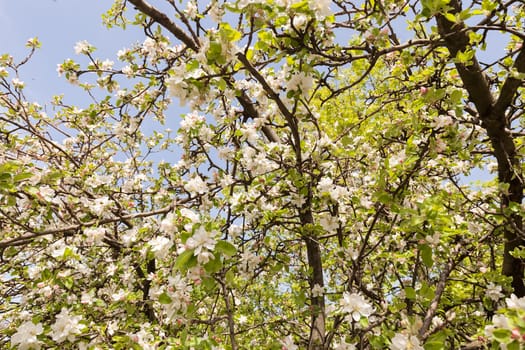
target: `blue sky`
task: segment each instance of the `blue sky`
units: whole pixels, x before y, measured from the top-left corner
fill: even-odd
[[[20,78],[27,85],[24,90],[29,101],[34,101],[46,106],[54,95],[64,94],[64,103],[82,108],[92,102],[83,89],[67,82],[64,77],[59,77],[56,71],[57,65],[68,58],[72,58],[83,66],[87,63],[87,57],[75,55],[74,47],[77,42],[85,40],[97,48],[93,56],[102,60],[109,59],[115,62],[115,68],[122,66],[117,59],[118,50],[145,41],[144,33],[136,27],[128,26],[125,31],[119,28],[107,29],[102,23],[101,15],[113,4],[111,0],[98,1],[74,0],[0,0],[0,54],[8,53],[14,56],[15,61],[21,61],[29,51],[24,45],[30,37],[38,37],[42,46],[28,63],[21,68]],[[153,121],[144,124],[143,132],[150,135],[154,129],[177,128],[180,121],[180,115],[188,110],[181,109],[176,101],[169,110],[170,117],[164,127]]]
[[[118,50],[129,45],[134,42],[141,41],[143,36],[129,28],[125,32],[119,28],[107,29],[102,25],[101,14],[111,6],[112,1],[58,0],[0,0],[0,54],[11,53],[18,61],[24,57],[28,51],[24,43],[31,37],[38,37],[42,45],[28,65],[22,69],[21,77],[26,83],[26,92],[30,100],[36,100],[42,103],[49,101],[52,95],[66,93],[66,102],[81,103],[83,92],[67,83],[64,78],[59,78],[56,72],[56,66],[67,58],[80,59],[74,52],[74,45],[81,40],[86,40],[98,48],[94,56],[104,59],[107,58],[116,61],[116,54]]]

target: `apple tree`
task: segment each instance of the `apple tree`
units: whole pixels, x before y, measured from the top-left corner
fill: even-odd
[[[78,58],[58,64],[58,73],[87,95],[85,105],[70,105],[62,95],[43,105],[27,99],[19,73],[40,45],[37,39],[27,41],[29,56],[19,61],[8,54],[0,56],[0,269],[1,346],[10,349],[74,348],[95,349],[436,349],[496,347],[518,349],[525,341],[525,314],[523,198],[523,80],[525,76],[524,5],[518,1],[398,0],[301,0],[173,1],[116,0],[101,18],[108,28],[137,26],[144,32],[135,45],[118,51],[118,63],[97,55],[96,44],[80,40],[74,48]],[[190,111],[179,117],[174,105],[183,105]],[[177,119],[177,131],[164,126]]]

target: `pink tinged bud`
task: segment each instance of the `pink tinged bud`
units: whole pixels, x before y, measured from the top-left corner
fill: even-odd
[[[511,333],[511,338],[513,339],[517,339],[521,338],[521,336],[520,332],[518,328],[514,328]]]
[[[486,343],[487,341],[487,339],[486,338],[482,336],[478,336],[477,340],[478,338],[478,342],[479,341],[482,343]]]
[[[423,95],[427,94],[428,92],[428,88],[423,86],[421,87],[420,88],[420,94]]]

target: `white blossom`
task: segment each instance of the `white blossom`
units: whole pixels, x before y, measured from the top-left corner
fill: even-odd
[[[228,234],[233,238],[235,238],[239,236],[242,232],[242,227],[238,225],[234,224],[232,224],[228,229]]]
[[[501,315],[497,314],[493,316],[492,320],[492,324],[485,327],[485,335],[490,338],[494,335],[493,334],[494,330],[499,329],[509,329],[510,331],[510,324],[508,319],[505,315]]]
[[[198,9],[196,4],[194,0],[189,0],[191,1],[188,1],[186,8],[184,11],[185,14],[191,19],[197,18],[196,17],[198,13]]]
[[[161,221],[160,226],[160,230],[166,234],[170,234],[174,232],[176,228],[175,218],[173,213],[170,213],[166,215],[166,217]]]
[[[250,251],[247,250],[241,254],[240,261],[241,259],[240,269],[245,273],[249,273],[253,272],[258,265],[262,260],[262,257],[257,255]]]
[[[91,227],[93,228],[88,228],[84,229],[84,233],[87,237],[87,241],[90,243],[97,243],[95,244],[101,243],[106,233],[106,229],[102,227]]]
[[[307,96],[307,95],[313,84],[313,80],[312,76],[308,75],[305,72],[301,71],[291,75],[291,76],[287,81],[286,86],[288,91],[297,91],[301,92],[303,96]]]
[[[331,15],[332,15],[332,10],[331,12],[330,5],[331,1],[329,0],[310,0],[309,2],[312,9],[315,11],[317,19],[322,20],[327,17]]]
[[[390,346],[390,350],[424,350],[420,343],[419,339],[415,336],[401,333],[397,333],[391,340],[392,344]]]
[[[293,17],[292,24],[294,28],[299,29],[303,29],[305,28],[307,23],[308,23],[308,19],[306,15],[302,14],[298,14]]]
[[[16,344],[16,349],[21,350],[30,350],[28,349],[39,350],[42,345],[41,341],[37,339],[37,335],[42,334],[43,330],[43,327],[41,323],[35,324],[31,321],[26,321],[19,326],[16,333],[11,336],[11,345],[15,346]]]
[[[105,59],[100,65],[100,69],[105,70],[111,70],[114,64],[114,62],[108,59]]]
[[[356,346],[352,344],[348,343],[343,339],[340,339],[342,340],[338,343],[334,343],[333,348],[335,350],[356,350]]]
[[[74,48],[74,50],[77,55],[80,54],[84,54],[89,53],[89,51],[91,47],[89,43],[85,40],[77,42]]]
[[[444,128],[444,127],[452,125],[454,122],[453,118],[451,116],[447,115],[439,115],[432,124],[433,128],[439,129],[440,128]]]
[[[96,188],[103,185],[109,185],[112,181],[112,177],[108,175],[104,175],[94,174],[92,176],[87,179],[86,178],[85,184],[90,187]],[[77,142],[73,138],[72,142]]]
[[[155,54],[157,50],[157,45],[156,41],[153,38],[147,37],[143,43],[142,47],[143,51],[150,55],[155,55]]]
[[[154,254],[157,259],[164,259],[168,254],[170,249],[173,245],[173,243],[169,238],[161,236],[159,236],[150,240],[148,243],[151,248],[151,250]]]
[[[508,308],[513,309],[518,309],[525,310],[525,297],[518,298],[515,294],[511,294],[511,296],[510,298],[506,298],[506,303]]]
[[[42,185],[44,186],[40,186],[38,193],[39,196],[44,200],[48,202],[49,202],[53,200],[55,196],[55,192],[51,187],[47,185]]]
[[[194,249],[194,254],[197,258],[199,263],[203,264],[207,263],[213,255],[208,251],[212,251],[215,247],[216,243],[215,237],[216,235],[216,231],[208,231],[201,225],[196,231],[193,236],[186,241],[186,245],[188,249]]]
[[[183,120],[182,120],[180,124],[182,130],[188,131],[196,127],[204,122],[205,120],[204,116],[200,115],[196,112],[192,112],[185,115]]]
[[[91,291],[87,292],[82,292],[80,300],[81,304],[85,304],[90,305],[94,302],[94,291]]]
[[[319,284],[315,284],[312,289],[311,292],[313,297],[319,297],[323,296],[324,292],[324,288],[320,285]]]
[[[208,191],[208,187],[206,183],[202,179],[199,175],[195,175],[192,179],[188,180],[186,184],[184,186],[185,189],[193,195],[198,194],[203,194],[207,192]]]
[[[131,66],[127,65],[121,69],[122,73],[129,77],[133,76],[134,72],[133,68]]]
[[[51,327],[51,336],[54,341],[61,343],[67,340],[71,342],[75,340],[76,336],[77,335],[82,332],[85,326],[79,322],[82,320],[82,316],[74,315],[70,315],[68,310],[66,308],[62,308],[61,312],[57,314],[55,323]]]
[[[372,305],[366,301],[364,297],[356,293],[352,293],[344,292],[343,297],[340,301],[341,311],[349,314],[354,321],[359,321],[362,316],[368,317],[375,311]]]
[[[502,288],[502,287],[491,282],[487,285],[485,293],[485,296],[490,299],[494,301],[498,301],[499,299],[503,297]]]
[[[112,204],[108,196],[104,196],[102,197],[96,198],[93,202],[89,204],[89,208],[93,213],[94,214],[101,217],[106,217],[110,216],[110,213],[109,208]]]
[[[332,233],[336,231],[339,226],[339,221],[338,223],[337,217],[332,216],[330,213],[322,213],[322,214],[319,220],[319,223],[323,228],[325,230],[329,233]]]
[[[291,335],[288,335],[288,336],[281,340],[282,348],[284,350],[297,350],[299,349],[297,345],[295,344]]]
[[[12,81],[12,83],[15,88],[19,88],[20,89],[24,87],[25,83],[19,79],[17,78],[13,78]]]

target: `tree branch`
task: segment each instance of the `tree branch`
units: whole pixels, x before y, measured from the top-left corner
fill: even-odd
[[[153,211],[130,214],[112,218],[102,219],[97,219],[86,222],[80,224],[70,225],[42,231],[35,231],[28,234],[25,234],[18,237],[6,240],[0,241],[0,250],[10,246],[16,246],[28,243],[39,237],[63,233],[74,232],[84,227],[94,226],[123,221],[163,214],[170,212],[175,208],[173,204],[163,208]]]
[[[501,88],[499,97],[494,107],[494,114],[503,114],[508,107],[512,102],[520,85],[523,83],[523,79],[516,79],[511,73],[507,78]],[[514,63],[513,68],[519,73],[525,73],[525,48],[522,47]]]
[[[200,46],[192,39],[175,23],[164,13],[159,10],[147,2],[143,0],[127,0],[135,6],[137,10],[147,15],[166,29],[185,44],[188,47],[197,52]]]

